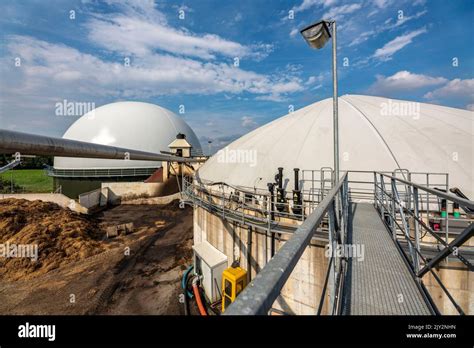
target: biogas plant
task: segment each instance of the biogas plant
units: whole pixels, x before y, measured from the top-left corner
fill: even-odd
[[[129,201],[179,202],[168,215],[191,207],[192,255],[181,266],[176,284],[182,294],[179,304],[187,314],[352,315],[368,314],[381,315],[474,314],[474,280],[473,276],[474,244],[471,238],[474,232],[473,141],[472,114],[468,110],[361,95],[346,95],[339,98],[339,165],[335,171],[333,152],[333,99],[325,99],[281,117],[239,138],[210,157],[203,155],[199,141],[191,128],[175,114],[156,105],[134,102],[121,102],[105,105],[84,115],[69,128],[61,139],[9,131],[0,131],[0,152],[15,154],[16,158],[1,171],[17,166],[24,155],[55,155],[54,165],[47,170],[62,191],[40,197],[86,215],[113,206],[120,208]],[[134,233],[131,224],[112,223],[122,215],[116,212],[106,229],[106,238]],[[31,200],[38,199],[24,194],[20,198]],[[145,217],[134,225],[145,226]],[[163,214],[153,209],[150,214]]]

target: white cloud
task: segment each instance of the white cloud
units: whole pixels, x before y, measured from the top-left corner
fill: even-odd
[[[303,82],[297,75],[285,70],[262,74],[232,66],[234,57],[245,57],[257,60],[264,58],[273,50],[273,45],[260,42],[246,45],[209,33],[195,33],[183,28],[173,28],[168,24],[164,15],[156,9],[153,1],[120,1],[104,0],[106,6],[111,6],[113,13],[101,14],[89,12],[87,6],[82,9],[89,19],[82,24],[90,51],[98,53],[86,53],[63,44],[47,42],[31,37],[18,35],[4,38],[0,60],[0,77],[9,84],[0,84],[2,107],[0,111],[3,127],[10,128],[21,125],[23,131],[32,131],[58,135],[64,131],[75,119],[54,116],[54,107],[56,103],[64,100],[80,102],[93,102],[97,105],[118,100],[148,100],[156,96],[171,95],[206,95],[223,93],[234,98],[245,98],[266,97],[270,100],[281,101],[291,94],[303,90]],[[15,57],[21,57],[22,67],[15,67],[12,63]],[[125,57],[130,58],[130,66],[124,66]],[[239,126],[241,114],[234,120]]]
[[[387,7],[388,6],[389,6],[392,1],[390,0],[373,0],[373,2],[376,6],[377,7],[382,9]]]
[[[428,99],[449,98],[461,99],[463,100],[474,101],[474,79],[465,79],[463,80],[458,78],[448,82],[447,84],[431,92],[426,93],[424,97]]]
[[[303,0],[303,2],[299,5],[294,7],[293,9],[295,12],[299,12],[307,10],[315,6],[322,5],[323,7],[327,7],[332,5],[336,3],[338,0]]]
[[[427,13],[427,10],[423,10],[418,12],[411,16],[409,15],[405,15],[401,18],[397,18],[397,21],[393,21],[392,17],[387,18],[383,23],[375,26],[370,31],[365,27],[357,26],[359,29],[354,31],[354,35],[350,39],[348,45],[350,47],[358,45],[384,32],[392,30],[397,29],[406,23],[414,19],[419,18]],[[373,14],[377,13],[379,11],[376,9],[367,15],[368,18]]]
[[[176,29],[163,25],[146,21],[142,19],[118,15],[108,20],[93,18],[88,24],[90,40],[110,51],[114,51],[124,55],[135,55],[139,56],[148,55],[159,50],[179,55],[198,57],[204,59],[214,59],[216,54],[219,54],[230,57],[241,57],[250,56],[254,53],[247,47],[235,42],[226,40],[214,34],[195,35],[182,29]]]
[[[396,23],[392,26],[389,27],[389,29],[400,26],[405,23],[411,20],[416,19],[422,16],[428,12],[427,10],[423,10],[416,13],[415,15],[411,16],[407,16],[405,15],[400,18],[398,18]]]
[[[287,98],[283,97],[280,95],[275,94],[271,94],[269,95],[258,96],[254,99],[257,100],[264,101],[283,102],[287,100]]]
[[[242,13],[238,12],[235,16],[234,18],[234,22],[240,22],[243,18],[243,17]]]
[[[167,22],[164,14],[155,8],[155,0],[103,0],[107,4],[116,7],[121,12],[128,16],[138,16],[142,18],[145,18],[163,23]],[[94,16],[98,15],[94,13],[90,14]]]
[[[372,11],[368,13],[367,18],[369,18],[373,16],[379,12],[379,10],[377,9],[376,9],[372,10]]]
[[[299,32],[300,31],[296,28],[293,28],[290,32],[290,37],[295,37]]]
[[[317,81],[317,77],[315,76],[310,76],[306,82],[307,86],[308,85],[312,84]]]
[[[191,8],[185,5],[173,5],[172,7],[178,11],[179,14],[179,11],[184,11],[185,15],[187,13],[191,13],[195,11]]]
[[[390,76],[386,77],[381,75],[376,75],[376,81],[373,85],[369,87],[368,92],[383,95],[390,95],[390,94],[402,91],[409,91],[427,87],[439,85],[447,82],[448,80],[442,77],[433,77],[426,75],[412,73],[408,71],[400,71]]]
[[[252,118],[254,117],[248,116],[243,116],[241,119],[241,123],[242,127],[249,129],[253,128],[257,126],[257,122]]]
[[[121,11],[105,15],[91,14],[91,18],[85,25],[89,33],[89,39],[95,44],[108,50],[113,51],[125,56],[130,55],[142,56],[152,54],[160,51],[182,56],[190,56],[208,60],[215,59],[217,54],[228,57],[247,57],[261,59],[267,56],[272,50],[271,45],[260,45],[246,46],[234,41],[227,40],[217,35],[207,33],[197,34],[183,28],[178,29],[169,26],[163,14],[152,6],[148,5],[149,1],[133,1],[131,2],[119,3],[113,2]]]
[[[424,5],[426,4],[426,0],[415,0],[413,3],[414,6],[420,5]]]
[[[302,90],[301,80],[285,71],[279,72],[269,76],[237,68],[230,64],[213,62],[202,62],[198,60],[162,54],[156,54],[133,58],[129,66],[125,66],[122,61],[108,61],[63,45],[54,44],[22,36],[9,37],[7,47],[12,57],[21,56],[23,65],[15,70],[17,85],[10,88],[12,92],[17,91],[18,95],[27,94],[35,95],[39,94],[63,96],[68,91],[74,91],[75,95],[102,96],[112,96],[122,98],[146,98],[158,95],[193,94],[214,94],[223,92],[235,94],[246,92],[258,95],[280,96]],[[3,65],[2,77],[12,73],[11,63]]]
[[[306,82],[305,81],[305,85],[311,85],[316,83],[320,83],[324,80],[325,76],[326,75],[322,73],[317,76],[310,76]]]
[[[391,59],[393,54],[394,54],[412,42],[414,38],[422,34],[427,32],[426,28],[422,28],[399,36],[384,45],[383,47],[376,50],[373,56],[374,58],[386,61]]]
[[[330,10],[323,15],[323,18],[332,19],[339,19],[344,15],[352,13],[358,10],[363,6],[359,4],[347,4],[349,5],[344,5],[336,7],[331,8]]]
[[[366,41],[375,34],[375,31],[371,30],[367,31],[365,31],[359,34],[349,43],[348,47],[351,47],[357,45]]]

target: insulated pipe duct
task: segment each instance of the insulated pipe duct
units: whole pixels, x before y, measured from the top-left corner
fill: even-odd
[[[162,161],[177,162],[203,162],[205,159],[200,159],[186,158],[162,154],[104,145],[97,144],[79,141],[31,134],[4,130],[0,130],[0,153],[13,153],[18,152],[22,155],[47,155],[67,157],[96,158],[126,160]]]

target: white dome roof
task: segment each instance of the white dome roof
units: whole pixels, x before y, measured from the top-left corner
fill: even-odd
[[[62,138],[151,152],[169,151],[168,145],[175,139],[178,133],[184,133],[188,141],[192,146],[192,153],[201,153],[201,146],[195,134],[183,119],[165,108],[152,104],[140,102],[117,102],[102,106],[84,115],[71,125]],[[140,161],[129,160],[131,161],[100,159],[54,157],[54,167],[58,169],[84,169],[107,168],[129,168],[160,167],[162,162]]]
[[[474,199],[473,179],[474,165],[474,112],[424,103],[419,103],[419,115],[401,116],[392,108],[391,115],[388,106],[396,107],[409,102],[377,97],[357,95],[347,95],[339,98],[340,170],[369,170],[392,171],[397,168],[408,169],[412,172],[425,172],[448,173],[450,187],[458,186],[470,199]],[[287,187],[293,188],[293,168],[308,169],[319,169],[323,167],[333,167],[332,98],[317,102],[271,122],[249,133],[230,144],[227,150],[256,150],[256,165],[245,163],[222,163],[218,153],[208,160],[199,170],[199,176],[205,180],[225,182],[232,185],[261,188],[266,189],[266,182],[273,182],[278,167],[284,167],[284,178],[289,180]]]

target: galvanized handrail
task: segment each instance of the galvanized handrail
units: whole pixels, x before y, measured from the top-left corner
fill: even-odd
[[[1,167],[0,168],[0,174],[5,172],[11,169],[12,169],[20,164],[21,162],[22,161],[16,159],[6,164],[5,166]]]
[[[374,203],[384,222],[386,215],[389,219],[389,227],[392,233],[392,237],[404,254],[405,252],[398,238],[397,230],[401,232],[408,245],[409,253],[406,258],[409,262],[413,275],[417,279],[435,312],[440,313],[422,281],[422,277],[429,272],[431,273],[460,315],[465,313],[450,293],[439,277],[432,269],[451,254],[452,254],[467,266],[469,271],[474,271],[473,265],[457,250],[474,235],[474,225],[471,221],[469,226],[456,238],[450,243],[444,240],[423,221],[419,207],[419,197],[425,192],[442,199],[470,208],[474,208],[474,202],[442,191],[432,189],[397,177],[374,171]],[[420,243],[420,228],[423,229],[439,242],[444,248],[433,258],[429,261],[422,255]],[[396,183],[402,183],[405,187],[405,200],[402,200]],[[410,236],[409,218],[413,218],[414,236]],[[384,178],[390,180],[390,192],[386,187]],[[446,222],[449,215],[446,203]],[[446,225],[446,237],[449,233],[447,223]],[[420,266],[420,260],[424,263],[424,267]]]
[[[347,221],[338,221],[337,218],[340,214],[346,220],[348,216],[347,172],[341,178],[316,208],[297,229],[292,236],[278,251],[262,270],[258,273],[256,277],[229,307],[223,315],[267,315],[290,275],[310,241],[316,228],[320,225],[326,213],[330,213],[330,227],[329,239],[333,247],[345,239]],[[334,259],[333,266],[334,283],[332,287],[331,300],[334,312],[340,305],[339,287],[342,287],[342,281],[345,270],[343,259]],[[343,204],[339,204],[339,209],[346,210],[341,213],[335,212],[335,201],[339,196]]]
[[[114,168],[92,169],[60,169],[47,166],[46,171],[48,176],[57,177],[99,177],[97,178],[106,177],[118,177],[149,176],[153,174],[160,167],[156,167],[124,168]]]
[[[459,204],[463,206],[466,206],[474,210],[474,201],[469,200],[467,199],[461,198],[455,195],[441,191],[429,188],[425,186],[418,184],[389,175],[377,172],[375,173],[402,183],[408,186],[414,187],[418,189],[429,193],[434,195],[451,201]]]
[[[234,186],[219,182],[212,182],[201,180],[186,179],[183,183],[183,194],[182,201],[186,203],[188,201],[204,205],[208,208],[214,208],[218,207],[221,216],[238,212],[245,215],[248,219],[254,219],[259,217],[265,217],[265,221],[268,221],[268,216],[272,215],[271,224],[286,224],[281,221],[281,217],[302,220],[311,213],[313,208],[320,202],[319,200],[313,201],[317,197],[309,191],[301,189],[302,203],[301,213],[292,212],[292,201],[285,196],[285,203],[280,203],[284,208],[280,210],[274,208],[270,209],[270,193],[261,189],[255,190],[242,186]],[[247,195],[250,202],[242,205],[232,206],[231,203],[237,203],[247,200]],[[221,205],[224,199],[230,205]]]

